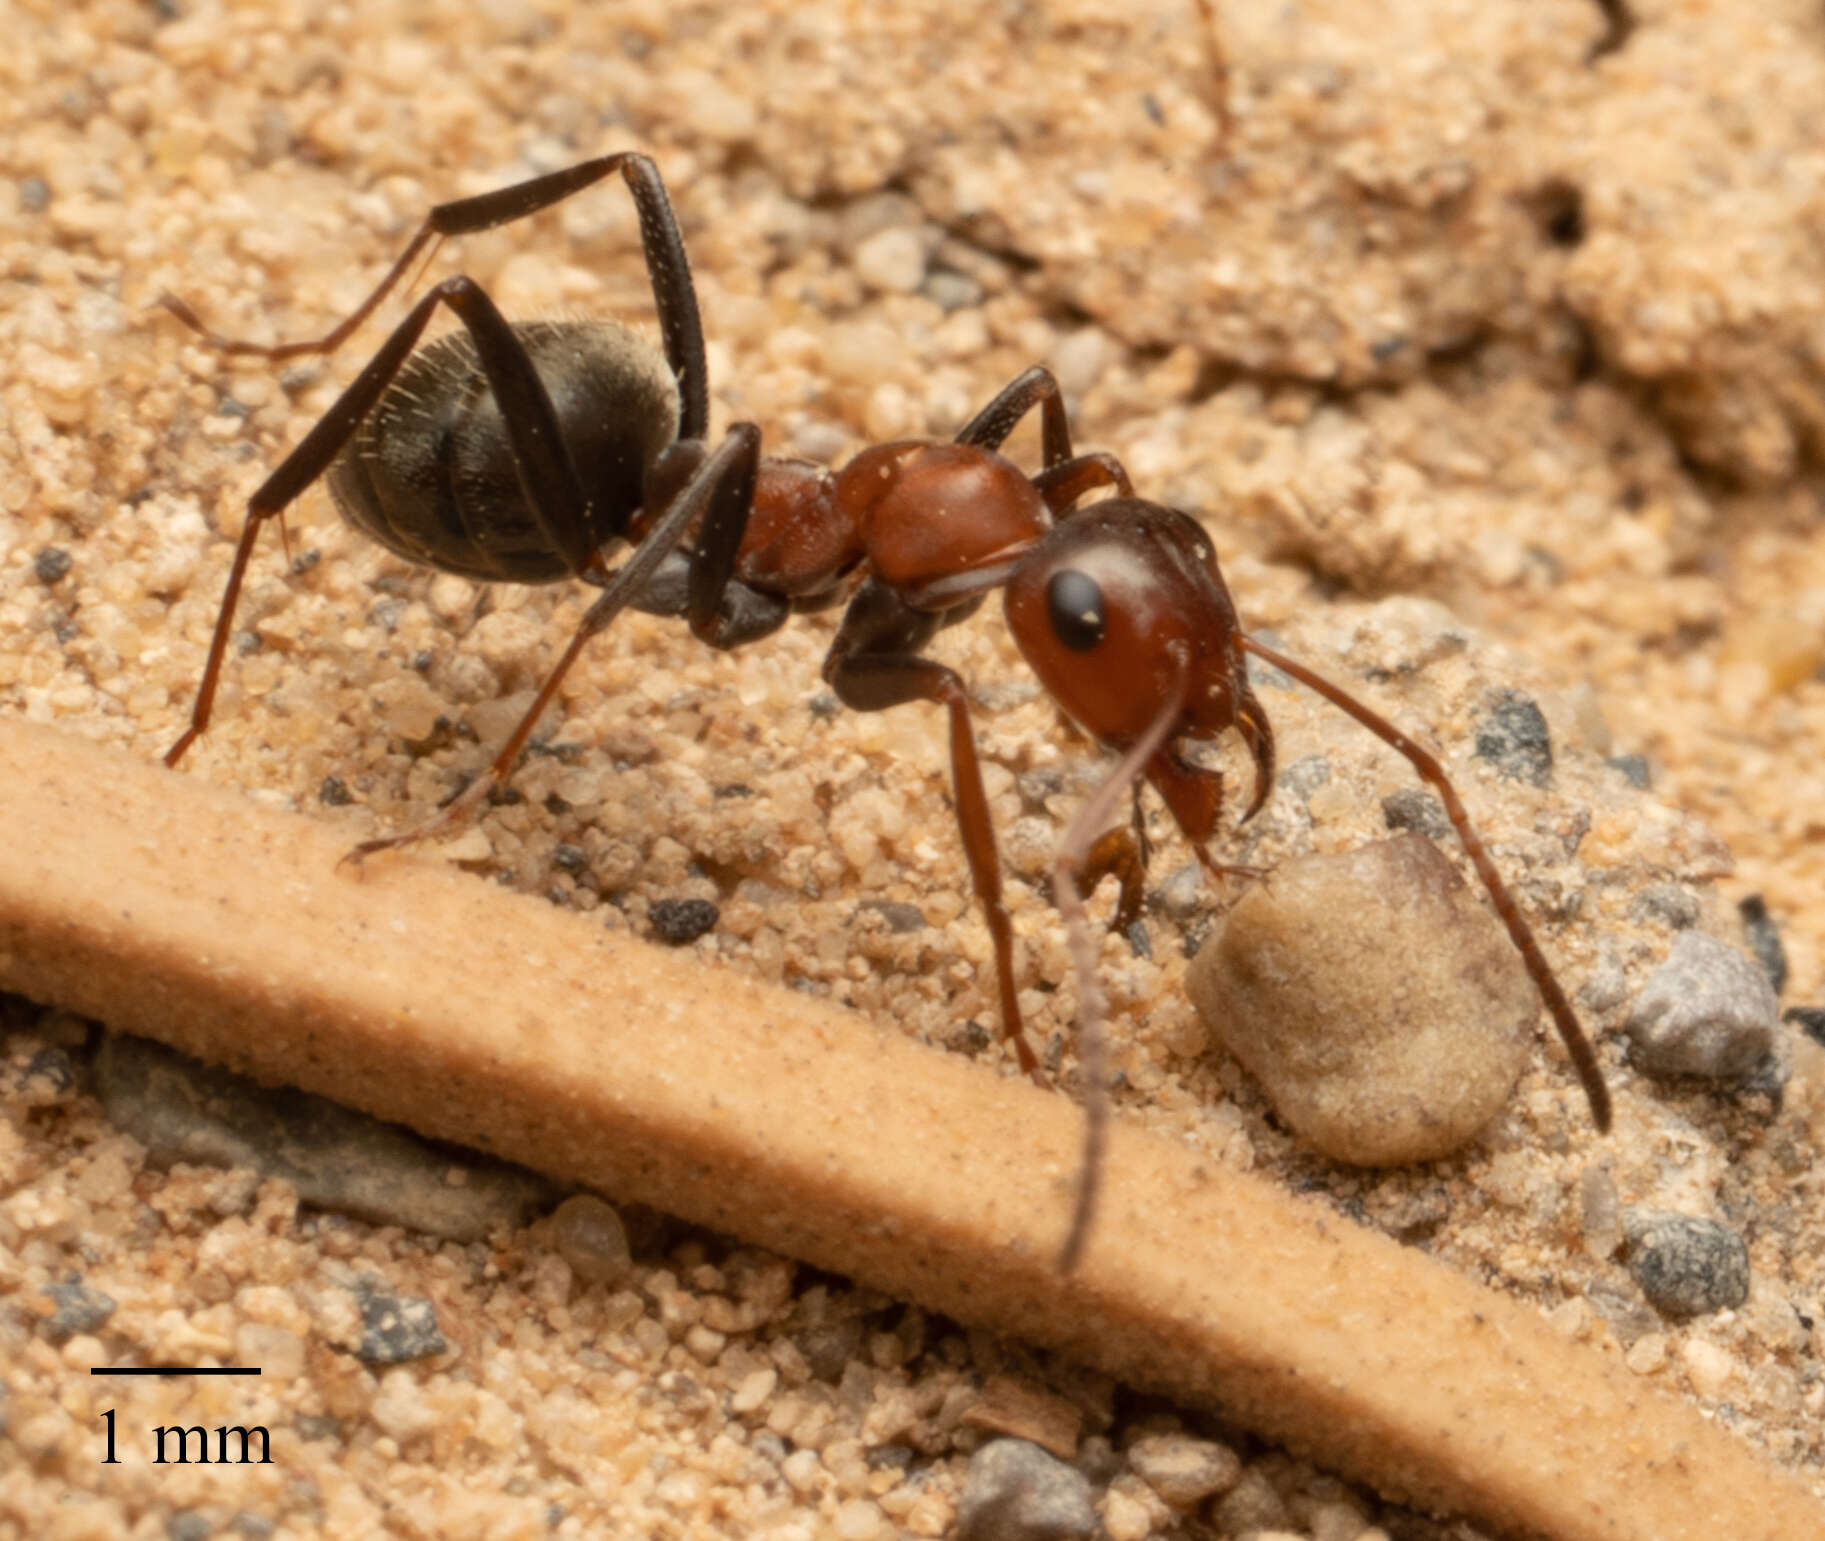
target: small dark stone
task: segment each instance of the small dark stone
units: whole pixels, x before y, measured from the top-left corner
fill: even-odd
[[[1152,955],[1151,939],[1145,921],[1138,919],[1129,925],[1123,934],[1129,945],[1132,954],[1143,959],[1151,959]]]
[[[68,551],[57,547],[44,547],[37,552],[33,564],[35,577],[46,586],[54,585],[68,575],[73,566],[73,558]]]
[[[1686,889],[1675,883],[1659,883],[1651,885],[1635,895],[1630,904],[1630,918],[1640,921],[1658,922],[1675,931],[1685,930],[1697,924],[1701,911],[1698,899]]]
[[[1509,688],[1498,691],[1477,729],[1475,755],[1493,763],[1501,775],[1542,788],[1550,786],[1552,763],[1550,736],[1544,716],[1534,699],[1519,691]]]
[[[842,704],[835,694],[829,691],[819,691],[812,695],[807,703],[807,708],[813,717],[823,720],[829,720],[841,712]]]
[[[744,783],[726,783],[713,788],[712,795],[717,799],[737,799],[755,796],[754,788]]]
[[[44,1286],[42,1291],[56,1306],[56,1313],[41,1323],[42,1333],[52,1341],[60,1343],[75,1335],[96,1332],[109,1320],[116,1308],[116,1302],[109,1296],[86,1285],[79,1274],[71,1274],[65,1281]]]
[[[325,1440],[339,1443],[344,1438],[344,1426],[342,1420],[332,1415],[301,1414],[294,1422],[299,1438],[306,1441]]]
[[[1099,1530],[1088,1479],[1028,1441],[1005,1438],[986,1443],[971,1460],[957,1512],[957,1541],[1089,1541]]]
[[[274,1534],[277,1528],[275,1522],[264,1516],[241,1510],[230,1520],[230,1529],[248,1541],[265,1541]]]
[[[924,929],[926,925],[924,914],[916,905],[904,902],[869,900],[858,905],[858,910],[875,913],[882,917],[892,934],[908,934]]]
[[[1042,810],[1047,800],[1064,790],[1064,774],[1055,767],[1042,767],[1018,773],[1015,779],[1016,789],[1027,811],[1036,812]]]
[[[433,1304],[429,1299],[401,1297],[380,1281],[365,1279],[357,1283],[354,1293],[362,1315],[363,1334],[355,1355],[371,1367],[392,1365],[443,1353],[448,1346],[439,1329]]]
[[[581,847],[567,843],[559,843],[553,848],[552,859],[554,864],[562,870],[575,874],[583,871],[588,867],[586,854]]]
[[[1767,975],[1777,996],[1782,992],[1788,976],[1788,964],[1779,932],[1760,894],[1744,897],[1738,905],[1751,953]]]
[[[1645,790],[1651,786],[1651,770],[1646,757],[1640,754],[1626,754],[1607,759],[1608,766],[1618,772],[1635,788]]]
[[[863,1323],[858,1316],[838,1316],[819,1321],[806,1328],[799,1337],[799,1347],[812,1374],[821,1380],[833,1383],[839,1380],[849,1362],[860,1349],[863,1336]]]
[[[346,783],[339,777],[333,775],[325,777],[320,786],[318,795],[321,803],[327,806],[346,806],[353,801],[352,795]]]
[[[295,558],[291,567],[292,574],[296,576],[304,575],[315,569],[321,563],[321,550],[312,547]]]
[[[1748,1297],[1750,1277],[1746,1245],[1736,1233],[1719,1222],[1669,1213],[1633,1211],[1624,1219],[1630,1251],[1628,1267],[1647,1300],[1665,1316],[1688,1317],[1741,1306]]]
[[[50,185],[42,178],[29,175],[18,182],[18,199],[21,210],[28,213],[42,212],[48,207],[51,197]]]
[[[179,1510],[170,1515],[166,1522],[165,1528],[169,1541],[207,1541],[214,1532],[214,1526],[204,1514],[191,1510]]]
[[[1370,346],[1371,357],[1377,362],[1385,362],[1406,350],[1410,344],[1406,337],[1397,334],[1377,340]]]
[[[37,1091],[32,1083],[38,1083],[55,1098],[71,1090],[76,1082],[75,1068],[68,1051],[51,1045],[34,1054],[19,1076],[19,1089],[23,1092]]]
[[[720,914],[718,906],[710,901],[697,899],[663,899],[652,902],[649,913],[654,932],[661,941],[674,946],[688,945],[706,934],[716,925]]]
[[[1825,1046],[1825,1007],[1796,1006],[1788,1009],[1783,1015],[1782,1020],[1797,1026],[1816,1043]]]
[[[1442,804],[1433,792],[1419,787],[1405,787],[1382,799],[1382,809],[1386,826],[1392,830],[1410,830],[1438,842],[1450,840],[1453,828]]]
[[[891,1470],[903,1472],[910,1468],[915,1457],[915,1452],[910,1446],[895,1444],[875,1446],[866,1451],[865,1463],[870,1470]]]
[[[544,1178],[492,1158],[425,1140],[412,1132],[293,1089],[264,1089],[245,1078],[198,1062],[162,1045],[120,1034],[105,1035],[94,1069],[95,1090],[110,1120],[145,1146],[149,1163],[162,1168],[179,1161],[248,1168],[291,1182],[303,1203],[381,1224],[393,1224],[459,1241],[478,1240],[499,1226],[520,1225],[551,1203],[553,1188]],[[464,1174],[460,1185],[448,1180],[453,1167]]]

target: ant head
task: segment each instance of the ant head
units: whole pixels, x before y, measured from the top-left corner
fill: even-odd
[[[1208,535],[1189,514],[1140,500],[1119,498],[1102,502],[1057,524],[1032,546],[1005,587],[1005,607],[1010,627],[1026,659],[1064,711],[1101,742],[1119,749],[1133,745],[1179,694],[1184,702],[1168,739],[1213,737],[1233,726],[1241,732],[1256,762],[1257,778],[1249,815],[1261,805],[1271,782],[1272,740],[1264,711],[1248,688],[1240,625]],[[1157,785],[1169,768],[1157,762],[1151,773]]]
[[[1026,659],[1064,710],[1098,739],[1117,748],[1135,742],[1173,694],[1182,675],[1190,674],[1183,724],[1175,731],[1219,732],[1233,722],[1241,661],[1236,613],[1216,568],[1214,549],[1197,522],[1181,512],[1135,499],[1111,499],[1058,523],[1031,547],[1006,585],[1005,606],[1010,627]]]

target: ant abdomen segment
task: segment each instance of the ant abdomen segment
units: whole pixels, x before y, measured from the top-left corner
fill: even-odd
[[[412,355],[328,469],[325,480],[345,521],[406,560],[483,582],[541,584],[583,574],[602,547],[624,537],[630,512],[642,508],[650,469],[678,435],[678,388],[663,358],[635,334],[612,322],[564,321],[517,324],[512,330],[550,400],[564,448],[587,499],[580,524],[550,528],[526,493],[499,403],[468,332],[450,333]]]

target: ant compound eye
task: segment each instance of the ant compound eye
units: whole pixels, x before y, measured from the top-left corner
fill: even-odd
[[[1064,569],[1054,574],[1047,584],[1049,617],[1054,633],[1067,648],[1075,652],[1086,652],[1096,647],[1103,638],[1105,627],[1104,597],[1100,587],[1089,575],[1074,569]]]

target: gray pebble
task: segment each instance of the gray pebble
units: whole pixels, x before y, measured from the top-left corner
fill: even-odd
[[[1738,950],[1701,931],[1685,930],[1675,935],[1668,958],[1648,979],[1631,1009],[1627,1024],[1634,1064],[1650,1076],[1693,1076],[1715,1081],[1739,1081],[1758,1070],[1775,1049],[1777,999],[1763,971]]]
[[[926,925],[924,913],[917,905],[901,901],[869,900],[858,904],[858,911],[878,914],[886,924],[888,931],[894,934],[909,934],[924,929]]]
[[[1630,918],[1640,922],[1657,922],[1676,932],[1696,926],[1701,914],[1698,898],[1679,884],[1657,883],[1644,888],[1632,898],[1629,908]]]
[[[207,1541],[215,1532],[215,1526],[204,1513],[194,1510],[180,1510],[172,1513],[166,1521],[165,1530],[169,1541]]]
[[[1750,1277],[1746,1245],[1736,1233],[1719,1222],[1663,1212],[1634,1210],[1625,1217],[1625,1230],[1630,1250],[1628,1267],[1647,1300],[1665,1316],[1686,1317],[1739,1307],[1748,1299]]]
[[[1545,789],[1551,783],[1552,753],[1548,725],[1536,701],[1512,687],[1498,691],[1477,727],[1475,755],[1492,763],[1502,775]]]
[[[1231,907],[1189,970],[1186,987],[1212,1034],[1262,1082],[1276,1109],[1303,1139],[1329,1157],[1362,1165],[1387,1165],[1438,1158],[1470,1141],[1504,1103],[1533,1045],[1538,996],[1504,930],[1430,841],[1406,834],[1352,851],[1308,856],[1284,863]]]
[[[457,1241],[479,1240],[497,1228],[522,1225],[551,1203],[554,1188],[545,1180],[521,1168],[431,1143],[406,1130],[296,1090],[262,1088],[249,1079],[204,1064],[149,1040],[110,1033],[94,1065],[97,1095],[112,1122],[143,1144],[154,1167],[184,1162],[250,1169],[291,1182],[304,1204],[380,1224],[391,1224]],[[463,1175],[460,1185],[449,1181],[453,1169]]]
[[[1421,787],[1405,787],[1382,799],[1383,820],[1389,830],[1417,832],[1437,842],[1451,838],[1453,830],[1443,805],[1434,793]]]
[[[1607,765],[1618,772],[1630,785],[1638,789],[1645,790],[1651,786],[1651,769],[1645,756],[1631,753],[1613,757],[1606,761]]]
[[[1087,1541],[1098,1533],[1098,1522],[1088,1481],[1078,1472],[1027,1441],[1001,1438],[986,1445],[972,1458],[959,1505],[956,1534],[959,1541]]]
[[[116,1309],[116,1302],[109,1296],[88,1286],[79,1275],[72,1275],[62,1282],[44,1286],[42,1293],[50,1298],[56,1307],[55,1313],[40,1324],[42,1333],[53,1342],[61,1342],[75,1335],[96,1332],[107,1322]]]
[[[433,1303],[427,1299],[400,1296],[383,1282],[372,1278],[359,1281],[353,1290],[362,1315],[363,1333],[355,1355],[371,1367],[387,1366],[443,1353],[448,1346],[439,1329]]]
[[[62,548],[47,546],[39,550],[34,557],[34,574],[38,581],[48,586],[58,583],[69,573],[73,565],[73,559],[69,552]]]

